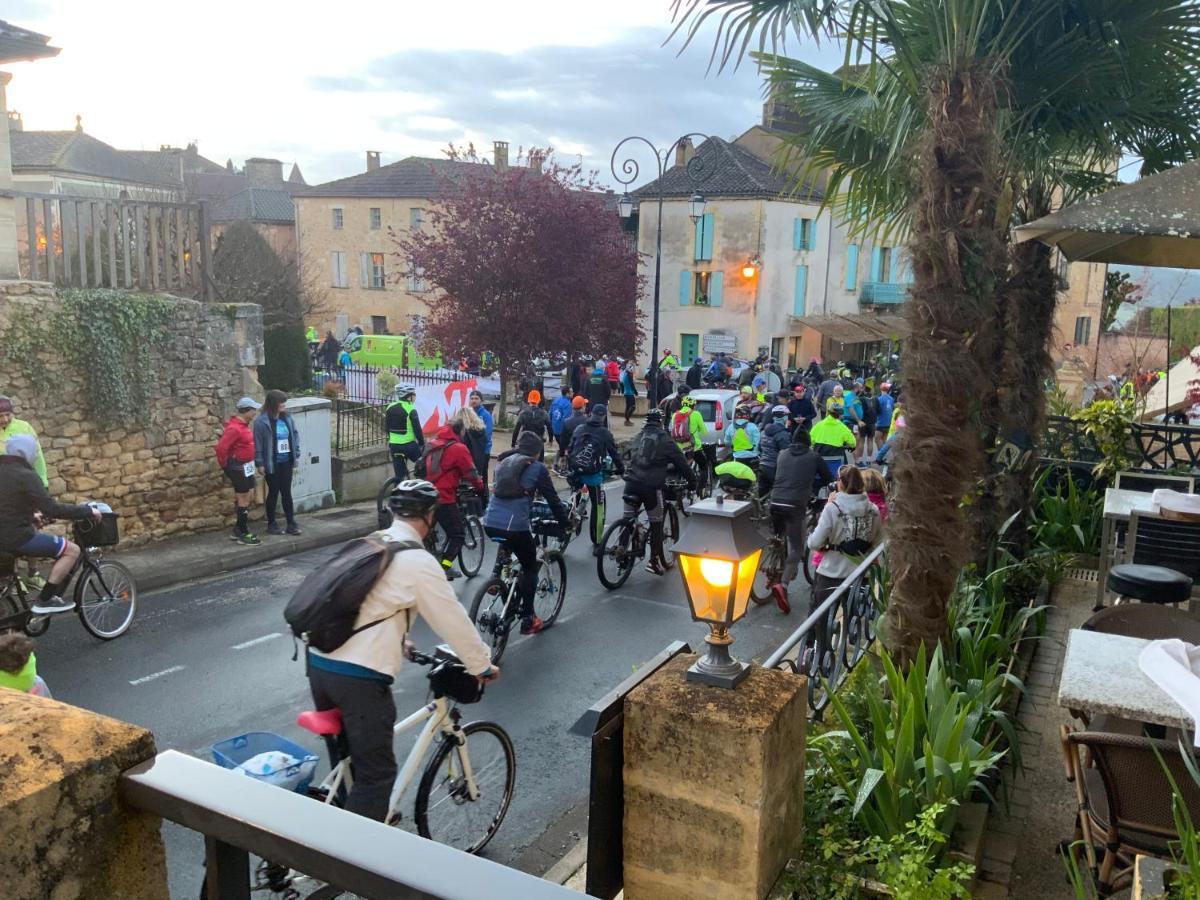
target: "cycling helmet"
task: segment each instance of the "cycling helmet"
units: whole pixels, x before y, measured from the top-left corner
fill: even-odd
[[[417,479],[409,479],[400,482],[391,492],[388,499],[388,506],[397,516],[412,517],[422,517],[435,508],[438,502],[438,490],[429,481]]]
[[[745,394],[752,394],[753,390],[750,385],[742,385],[740,389],[740,393]]]
[[[681,408],[687,409],[695,407],[697,401],[693,397],[685,395],[681,400]]]
[[[652,409],[647,412],[645,419],[646,424],[651,425],[662,425],[663,421],[663,413],[658,409]]]
[[[885,392],[890,391],[891,387],[892,387],[891,382],[885,381],[880,384],[880,389]]]
[[[394,396],[397,398],[402,398],[411,395],[415,395],[417,391],[416,387],[410,383],[402,383],[397,385],[394,391]]]
[[[691,386],[684,384],[679,387],[677,393],[681,398],[687,396],[691,391]]]
[[[787,406],[780,404],[772,407],[772,415],[775,417],[790,415],[790,411]]]
[[[751,410],[749,406],[745,404],[739,404],[735,409],[734,414],[735,418],[742,418],[749,419],[751,415]]]
[[[840,417],[844,411],[844,405],[839,403],[835,403],[828,406],[828,410],[829,414],[836,417]]]

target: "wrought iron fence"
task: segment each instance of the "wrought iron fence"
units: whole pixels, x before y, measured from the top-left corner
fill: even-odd
[[[381,404],[342,399],[333,399],[334,424],[333,445],[333,452],[349,452],[382,447],[386,444],[385,407]]]
[[[1172,469],[1177,467],[1200,471],[1200,427],[1135,422],[1131,424],[1127,452],[1130,468]],[[1095,439],[1085,431],[1082,423],[1070,417],[1049,416],[1041,439],[1040,456],[1046,459],[1091,463],[1103,461],[1103,455]]]
[[[464,373],[447,370],[422,370],[361,366],[330,366],[317,362],[313,368],[314,387],[321,389],[331,383],[337,385],[337,392],[343,399],[364,403],[385,404],[393,399],[389,391],[385,397],[385,392],[379,383],[379,375],[386,372],[396,377],[398,383],[408,383],[418,386],[445,384],[471,377]]]
[[[208,239],[207,213],[203,204],[51,194],[2,189],[0,197],[14,199],[18,221],[18,249],[22,277],[48,281],[66,287],[102,287],[170,292],[198,298],[211,296],[211,248]]]

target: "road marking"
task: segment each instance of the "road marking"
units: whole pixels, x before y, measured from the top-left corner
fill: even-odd
[[[232,646],[232,650],[242,650],[274,639],[282,636],[282,634],[277,632],[260,637]]]
[[[132,685],[137,685],[148,682],[169,674],[184,670],[186,666],[177,665],[137,679],[128,682]]]

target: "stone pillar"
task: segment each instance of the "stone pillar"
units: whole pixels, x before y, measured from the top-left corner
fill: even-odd
[[[685,682],[684,672],[696,659],[695,655],[679,655],[631,693],[625,701],[624,746],[624,885],[627,900],[694,900],[700,898],[760,900],[768,893],[787,861],[799,852],[802,836],[807,680],[792,674],[756,667],[734,691]]]
[[[16,223],[16,201],[10,198],[0,198],[0,279],[15,279],[20,278]],[[12,76],[6,72],[0,72],[0,189],[11,189],[13,185],[11,162],[11,144],[7,114],[6,95],[6,88]]]
[[[57,702],[0,688],[0,757],[4,770],[0,778],[0,894],[7,898],[160,900],[168,896],[165,855],[158,817],[124,807],[117,799],[117,779],[122,771],[155,755],[154,737],[144,729]]]

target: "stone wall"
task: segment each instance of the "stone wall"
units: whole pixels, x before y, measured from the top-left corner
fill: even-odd
[[[0,393],[12,396],[18,417],[31,423],[37,432],[46,456],[51,495],[66,502],[105,501],[121,515],[122,545],[134,544],[184,531],[222,526],[232,520],[233,492],[216,464],[213,446],[238,397],[247,394],[262,398],[254,366],[263,362],[261,308],[252,304],[207,305],[192,300],[170,297],[175,306],[170,346],[154,360],[154,390],[146,425],[131,422],[127,427],[108,427],[91,420],[80,402],[84,386],[49,347],[43,355],[51,373],[48,383],[32,383],[22,374],[0,371]],[[14,311],[22,306],[48,309],[59,301],[52,285],[37,282],[0,281],[0,335]]]

